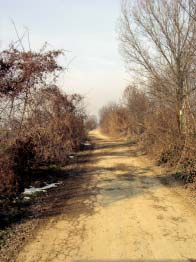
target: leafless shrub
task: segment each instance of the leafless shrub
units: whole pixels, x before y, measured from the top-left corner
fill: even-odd
[[[127,134],[128,130],[128,113],[126,108],[120,105],[113,103],[103,107],[100,111],[100,126],[103,132],[104,132],[111,135],[118,135]]]
[[[128,86],[125,90],[123,94],[123,101],[127,109],[127,116],[128,122],[129,134],[136,135],[142,134],[143,133],[145,128],[144,121],[149,109],[149,100],[145,93],[141,90],[138,89],[134,86]]]
[[[38,163],[66,163],[68,155],[72,152],[79,149],[81,141],[85,139],[86,135],[84,125],[85,113],[81,105],[82,99],[80,95],[75,94],[71,95],[67,95],[62,93],[57,86],[53,86],[41,90],[35,94],[32,104],[34,104],[32,114],[28,118],[26,122],[26,129],[30,130],[28,135],[33,138],[34,143],[36,146],[36,155]]]
[[[64,69],[56,63],[59,55],[63,54],[61,50],[48,51],[44,51],[44,49],[38,52],[19,50],[13,47],[0,53],[0,154],[0,193],[2,198],[12,198],[20,194],[30,182],[31,178],[30,173],[31,169],[44,164],[57,163],[66,164],[68,158],[68,154],[79,149],[81,141],[85,139],[86,134],[84,122],[86,115],[82,102],[83,98],[77,94],[68,95],[63,93],[55,84],[58,72]]]

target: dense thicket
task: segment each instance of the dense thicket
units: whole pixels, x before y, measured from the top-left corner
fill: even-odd
[[[55,84],[58,72],[63,71],[62,67],[58,65],[57,59],[63,53],[59,50],[34,52],[21,50],[11,47],[10,49],[0,52],[0,209],[7,199],[11,199],[19,195],[30,182],[31,178],[31,170],[36,167],[41,165],[58,164],[66,164],[70,153],[80,148],[80,144],[86,137],[85,122],[86,116],[82,101],[82,97],[77,94],[68,95],[62,92],[56,84]]]
[[[196,73],[195,69],[196,63],[196,5],[194,0],[170,0],[166,1],[160,0],[150,0],[136,1],[124,0],[122,3],[122,14],[119,29],[120,47],[120,51],[130,72],[132,72],[133,80],[138,84],[131,85],[125,89],[121,104],[113,106],[109,105],[103,108],[100,115],[101,119],[100,123],[103,130],[108,133],[113,133],[120,134],[124,133],[137,137],[145,150],[155,155],[160,163],[167,163],[172,166],[181,171],[186,180],[194,181],[196,172],[196,128],[195,124],[196,110],[195,102],[196,92]]]

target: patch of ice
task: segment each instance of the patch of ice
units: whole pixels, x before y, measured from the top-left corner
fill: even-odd
[[[88,141],[84,141],[86,142],[81,142],[81,144],[87,146],[91,146],[91,143]]]
[[[46,192],[46,190],[52,188],[56,187],[61,184],[63,183],[61,182],[57,182],[59,183],[46,184],[46,186],[38,188],[32,187],[32,186],[29,188],[27,188],[25,189],[23,194],[26,195],[31,195],[38,192]]]
[[[31,198],[27,196],[26,197],[25,195],[24,200],[30,200]]]

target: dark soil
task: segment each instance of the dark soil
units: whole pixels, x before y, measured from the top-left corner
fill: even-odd
[[[84,193],[88,195],[87,189],[90,182],[90,178],[88,175],[88,163],[90,160],[91,151],[84,151],[79,154],[65,167],[60,168],[54,167],[49,169],[47,168],[43,168],[35,172],[32,181],[32,186],[39,187],[44,185],[47,183],[61,182],[61,184],[54,188],[49,189],[44,193],[40,193],[35,195],[28,200],[20,200],[20,204],[15,209],[15,214],[5,214],[3,218],[1,217],[0,234],[0,262],[15,262],[15,256],[27,241],[30,241],[34,236],[37,230],[41,226],[43,227],[48,218],[65,214],[70,211],[70,207],[66,206],[66,202],[72,198],[79,197],[77,198],[83,197]]]

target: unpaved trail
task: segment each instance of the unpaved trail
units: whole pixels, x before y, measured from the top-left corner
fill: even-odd
[[[91,133],[96,145],[90,161],[84,164],[88,170],[87,179],[90,174],[91,179],[89,184],[80,193],[69,200],[70,213],[48,219],[48,223],[43,228],[39,229],[36,236],[33,240],[26,244],[16,259],[17,262],[41,262],[98,261],[102,262],[139,261],[164,262],[179,261],[196,261],[196,213],[190,202],[177,193],[175,184],[169,186],[161,182],[162,175],[159,168],[154,167],[146,158],[138,154],[136,148],[132,145],[125,144],[117,140],[111,140],[103,135],[97,130]],[[81,201],[78,210],[72,211],[72,205],[76,206],[77,201]]]

